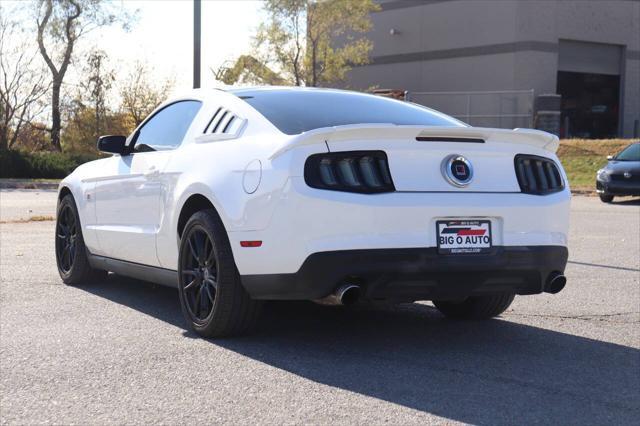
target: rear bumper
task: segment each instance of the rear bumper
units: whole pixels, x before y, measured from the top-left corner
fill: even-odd
[[[241,275],[242,284],[254,299],[298,299],[305,300],[319,299],[332,293],[339,284],[345,281],[357,283],[362,287],[364,299],[374,300],[393,300],[398,301],[459,299],[477,294],[506,291],[522,295],[541,293],[551,273],[556,272],[564,273],[569,251],[563,246],[496,246],[491,254],[475,255],[440,255],[435,248],[378,249],[332,251],[315,253],[309,256],[296,273],[277,274]]]
[[[514,193],[423,193],[397,192],[385,194],[355,194],[309,188],[302,178],[292,178],[277,199],[264,199],[275,206],[267,227],[259,230],[228,232],[237,267],[241,275],[293,274],[299,271],[305,261],[316,253],[337,252],[359,250],[433,248],[437,246],[436,225],[439,220],[464,219],[490,220],[494,246],[510,247],[551,246],[568,246],[567,235],[569,224],[570,193],[568,188],[561,192],[543,196]],[[261,247],[244,248],[240,245],[243,240],[262,241]],[[258,207],[245,211],[250,216]]]

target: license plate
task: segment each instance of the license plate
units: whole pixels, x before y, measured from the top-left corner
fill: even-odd
[[[444,254],[471,254],[482,253],[490,250],[492,246],[491,223],[489,220],[450,220],[446,221],[436,221],[437,235],[437,242],[438,252]]]

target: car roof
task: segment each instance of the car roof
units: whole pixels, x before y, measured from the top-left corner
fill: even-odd
[[[225,89],[227,90],[224,90],[239,97],[248,96],[262,92],[280,92],[284,93],[289,92],[313,92],[338,93],[368,94],[366,93],[330,88],[309,87],[293,86],[255,86],[253,87],[246,87]]]

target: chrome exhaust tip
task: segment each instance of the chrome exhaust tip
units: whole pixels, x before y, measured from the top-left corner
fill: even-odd
[[[337,288],[333,293],[321,299],[315,300],[315,302],[324,305],[343,305],[347,306],[355,304],[359,300],[361,291],[360,286],[353,284],[348,283],[344,283]]]
[[[547,284],[545,286],[544,291],[548,293],[555,294],[561,291],[565,286],[567,281],[566,277],[560,272],[555,271],[550,274],[547,280]]]
[[[340,286],[336,292],[336,296],[337,296],[341,304],[346,306],[355,304],[358,300],[360,296],[360,287],[356,285],[350,284],[345,284]]]

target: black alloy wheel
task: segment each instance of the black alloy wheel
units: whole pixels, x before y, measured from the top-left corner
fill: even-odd
[[[236,267],[229,239],[223,224],[216,211],[212,209],[206,209],[193,214],[186,224],[180,239],[178,266],[178,283],[181,308],[186,321],[195,332],[204,337],[219,337],[243,334],[251,330],[256,324],[261,309],[261,303],[252,299],[241,284],[240,276]]]
[[[64,283],[72,285],[81,284],[85,284],[105,279],[108,273],[105,271],[92,268],[89,261],[88,252],[85,246],[83,237],[81,224],[73,196],[67,193],[58,203],[56,224],[55,231],[55,249],[56,261],[59,274]]]
[[[78,228],[75,213],[70,204],[66,204],[59,210],[56,228],[56,254],[58,261],[58,266],[62,273],[69,274],[73,267],[77,251]]]
[[[185,306],[193,322],[199,324],[205,324],[212,314],[218,287],[217,261],[212,239],[201,226],[196,226],[190,229],[189,234],[185,235],[188,251],[181,256],[181,289],[185,302]]]

